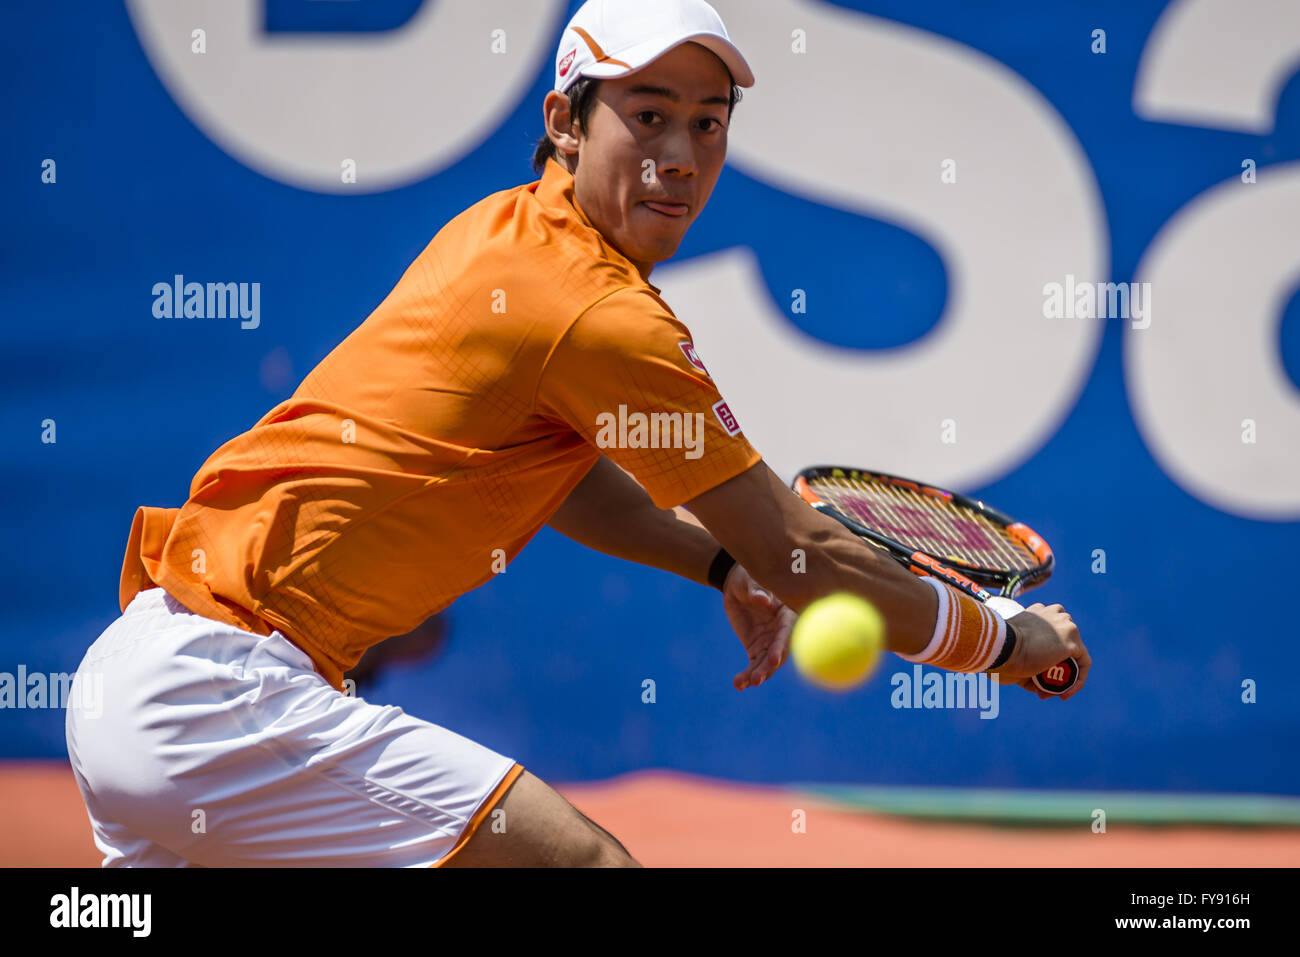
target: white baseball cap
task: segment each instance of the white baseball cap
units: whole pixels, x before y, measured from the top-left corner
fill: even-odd
[[[574,15],[563,32],[556,57],[555,89],[564,93],[580,77],[617,78],[643,68],[670,50],[687,41],[699,43],[719,57],[730,71],[734,83],[742,88],[754,86],[754,76],[743,56],[729,38],[720,16],[706,0],[587,0]]]

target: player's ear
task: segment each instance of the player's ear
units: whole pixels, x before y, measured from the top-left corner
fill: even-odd
[[[547,135],[561,152],[573,154],[578,153],[578,140],[575,134],[570,101],[566,94],[552,90],[546,96],[543,106],[544,118]]]

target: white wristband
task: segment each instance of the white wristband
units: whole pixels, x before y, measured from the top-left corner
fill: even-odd
[[[1000,654],[1006,639],[1006,621],[982,603],[932,577],[926,576],[921,579],[934,589],[938,598],[938,612],[932,637],[924,649],[916,654],[898,654],[905,660],[916,663],[931,664],[961,672],[979,672],[987,670]]]

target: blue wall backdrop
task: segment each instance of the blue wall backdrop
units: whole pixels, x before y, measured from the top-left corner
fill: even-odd
[[[1021,515],[1055,546],[1059,572],[1040,594],[1071,609],[1096,660],[1087,691],[1064,705],[1007,690],[996,721],[969,710],[895,710],[886,675],[853,694],[832,697],[803,685],[789,668],[758,690],[736,693],[729,682],[745,661],[713,591],[594,553],[544,530],[507,572],[450,608],[447,651],[430,665],[387,673],[371,696],[455,729],[556,780],[592,779],[652,766],[747,780],[1300,793],[1300,699],[1288,678],[1298,636],[1293,586],[1262,577],[1300,552],[1300,428],[1300,255],[1294,163],[1300,158],[1299,48],[1251,50],[1265,6],[1280,18],[1263,35],[1300,37],[1295,5],[1238,3],[1221,38],[1277,65],[1266,88],[1267,122],[1154,119],[1134,98],[1155,31],[1177,13],[1158,0],[756,2],[717,4],[738,42],[790,51],[793,33],[808,21],[808,56],[797,68],[756,53],[758,81],[734,115],[734,159],[675,261],[661,268],[668,300],[709,257],[740,249],[758,265],[751,290],[786,327],[840,355],[887,356],[940,331],[958,308],[999,315],[976,280],[957,284],[949,244],[900,218],[784,186],[754,125],[795,138],[859,126],[864,158],[874,154],[868,107],[925,96],[907,76],[867,89],[853,64],[817,58],[826,17],[963,57],[1030,97],[1074,154],[1084,218],[1052,192],[1020,198],[1007,216],[1061,209],[1060,236],[1097,252],[1101,281],[1137,281],[1152,243],[1209,190],[1271,197],[1277,221],[1222,238],[1224,269],[1254,239],[1289,262],[1258,307],[1259,278],[1232,271],[1243,307],[1220,315],[1224,354],[1252,322],[1268,332],[1256,379],[1283,383],[1276,403],[1232,405],[1243,371],[1186,363],[1180,379],[1153,367],[1181,352],[1173,339],[1142,356],[1142,331],[1103,319],[1034,360],[1069,381],[1050,422],[1001,453],[975,451],[941,475]],[[440,225],[486,194],[534,179],[529,162],[559,34],[576,3],[253,0],[115,3],[9,0],[0,16],[4,85],[0,249],[2,493],[0,672],[72,672],[96,635],[117,616],[117,580],[134,508],[182,504],[192,475],[215,447],[252,425],[377,305]],[[331,122],[328,103],[307,107],[272,87],[246,92],[257,50],[317,50],[338,82],[338,126],[364,129],[347,78],[365,73],[347,57],[392,42],[389,63],[409,64],[374,122],[396,139],[366,138],[356,187],[326,184],[338,156],[289,155]],[[728,371],[718,333],[703,354],[760,451],[784,441],[773,467],[837,456],[917,475],[936,468],[928,458],[863,440],[819,454],[818,438],[902,413],[897,406],[837,407],[830,422],[759,421],[762,383],[797,396],[773,350],[764,369]],[[1206,422],[1205,445],[1218,460],[1258,452],[1259,467],[1238,472],[1258,510],[1188,479],[1161,449],[1197,440],[1134,408],[1147,372],[1161,395],[1179,387],[1224,397],[1231,431]],[[178,273],[198,281],[261,282],[261,324],[154,318],[151,288]],[[0,757],[65,755],[61,710],[0,711]],[[817,93],[781,115],[770,110],[789,70],[815,71]],[[463,30],[422,57],[404,49],[439,15],[439,31]],[[205,55],[230,74],[215,92],[182,72]],[[989,117],[989,142],[1019,142],[1023,117]],[[1029,154],[996,170],[1009,184],[1043,174]],[[758,321],[740,308],[717,318],[739,344]],[[254,50],[242,66],[223,58],[239,37]],[[940,154],[916,157],[939,189]],[[1191,317],[1157,312],[1151,335]],[[495,23],[508,47],[485,66]],[[1239,436],[1244,418],[1259,418],[1254,445]],[[206,30],[208,53],[192,53],[194,28]],[[1052,275],[1028,274],[1034,302]],[[794,288],[819,307],[791,312]],[[656,681],[657,702],[641,702],[643,680]],[[1242,183],[1243,159],[1253,159],[1258,182]],[[43,421],[55,421],[57,442],[42,441]],[[1242,702],[1247,681],[1257,682],[1257,702]]]

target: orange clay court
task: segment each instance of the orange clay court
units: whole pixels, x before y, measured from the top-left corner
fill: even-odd
[[[1086,818],[1075,826],[1014,826],[927,820],[863,809],[847,801],[790,787],[754,786],[667,771],[646,771],[601,782],[561,786],[558,790],[581,810],[617,834],[633,855],[648,866],[677,867],[867,866],[1286,867],[1300,866],[1300,828],[1293,826],[1210,826],[1203,824],[1148,825],[1111,821],[1105,834],[1093,834]],[[69,767],[59,760],[0,764],[0,866],[100,866],[100,857],[91,840],[88,821]],[[799,808],[806,813],[806,833],[794,833],[792,823]]]

